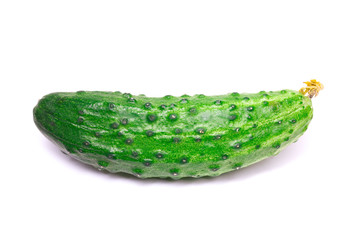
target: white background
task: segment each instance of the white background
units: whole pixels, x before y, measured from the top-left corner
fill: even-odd
[[[0,4],[1,156],[0,239],[262,239],[360,239],[360,205],[359,114],[358,82],[360,78],[360,13],[359,1],[306,0],[298,1],[226,1],[172,0],[90,1],[65,0],[59,1],[32,1],[2,0]],[[192,94],[223,94],[231,92],[257,92],[263,90],[300,89],[303,82],[314,78],[323,83],[326,88],[313,100],[314,117],[307,131],[300,139],[277,156],[244,169],[215,178],[173,181],[159,180],[140,180],[122,175],[105,174],[77,162],[65,156],[38,131],[33,122],[32,109],[43,95],[57,91],[100,90],[127,92],[152,96]]]

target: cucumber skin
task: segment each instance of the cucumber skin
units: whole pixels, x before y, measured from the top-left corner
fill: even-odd
[[[311,100],[294,90],[283,90],[274,92],[261,92],[253,94],[241,94],[235,93],[213,96],[196,95],[192,96],[184,95],[180,97],[167,96],[160,98],[150,98],[143,95],[135,96],[118,92],[81,91],[69,93],[63,92],[48,94],[42,98],[34,109],[34,121],[39,130],[65,153],[82,162],[113,173],[124,172],[143,178],[157,177],[177,179],[187,177],[215,176],[250,165],[264,159],[277,154],[288,145],[296,141],[306,130],[313,115]]]

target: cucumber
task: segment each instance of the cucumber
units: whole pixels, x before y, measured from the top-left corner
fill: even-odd
[[[215,176],[245,167],[277,154],[287,146],[297,140],[306,130],[313,116],[311,97],[319,91],[309,86],[299,91],[287,90],[242,94],[236,92],[224,95],[208,96],[201,94],[191,96],[185,95],[178,97],[167,95],[161,98],[153,98],[142,95],[134,96],[128,93],[92,91],[62,92],[48,94],[39,101],[33,111],[34,121],[39,130],[65,153],[82,162],[112,173],[124,172],[142,178],[154,177],[179,179],[185,177]],[[305,96],[308,92],[310,97]]]

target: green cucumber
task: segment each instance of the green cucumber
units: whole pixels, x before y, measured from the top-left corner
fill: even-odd
[[[161,98],[151,98],[143,95],[133,96],[127,93],[91,91],[67,92],[52,93],[43,97],[34,109],[34,122],[41,132],[59,147],[63,152],[84,163],[113,173],[124,172],[143,178],[157,177],[162,178],[173,178],[215,176],[245,167],[277,154],[288,145],[296,141],[305,131],[313,116],[311,99],[300,92],[291,90],[283,90],[248,94],[240,94],[235,92],[230,94],[214,96],[197,95],[176,97],[168,95]]]

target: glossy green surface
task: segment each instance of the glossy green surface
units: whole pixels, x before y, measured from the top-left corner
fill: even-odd
[[[254,94],[244,94],[234,93],[216,96],[206,96],[202,95],[174,97],[150,98],[142,95],[138,96],[116,92],[96,92],[54,93],[44,96],[34,109],[34,121],[43,134],[60,147],[62,151],[82,162],[114,173],[123,172],[144,178],[152,177],[171,178],[214,176],[244,167],[276,154],[300,137],[307,128],[313,113],[311,100],[296,91],[283,90],[275,92],[262,92]]]

